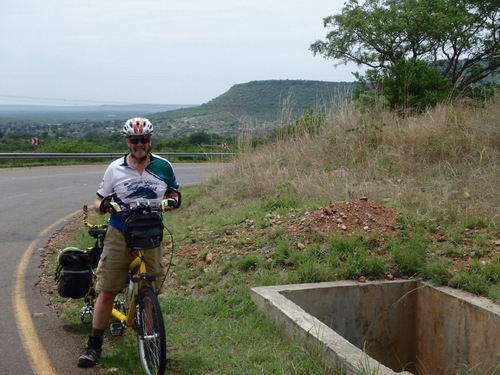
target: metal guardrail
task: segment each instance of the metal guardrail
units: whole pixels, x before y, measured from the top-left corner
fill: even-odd
[[[124,155],[126,153],[0,153],[0,159],[78,159],[101,158],[117,158]],[[209,158],[232,157],[240,155],[236,153],[154,153],[163,157],[180,157],[187,158],[185,157],[197,158],[204,157]]]

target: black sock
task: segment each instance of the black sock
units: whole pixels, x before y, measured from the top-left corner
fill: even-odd
[[[102,338],[104,335],[104,329],[99,329],[93,328],[92,331],[91,335],[96,338]]]

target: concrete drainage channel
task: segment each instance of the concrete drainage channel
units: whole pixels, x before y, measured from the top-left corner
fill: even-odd
[[[252,298],[256,305],[273,319],[289,337],[298,338],[308,348],[321,353],[324,362],[346,374],[366,375],[413,374],[440,375],[445,374],[500,374],[500,306],[485,298],[478,297],[462,291],[446,287],[435,287],[421,281],[399,281],[362,283],[346,281],[324,283],[260,287],[252,288]]]

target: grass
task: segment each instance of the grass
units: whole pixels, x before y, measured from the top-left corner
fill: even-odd
[[[296,136],[280,139],[244,155],[221,175],[202,186],[184,189],[183,208],[167,217],[177,250],[168,284],[160,300],[166,319],[171,361],[168,374],[339,374],[338,370],[325,368],[318,354],[304,351],[299,344],[282,337],[279,332],[252,304],[249,291],[253,286],[366,278],[421,278],[440,285],[448,285],[500,301],[500,220],[500,125],[500,102],[496,100],[479,107],[456,103],[440,106],[417,117],[402,119],[390,113],[363,113],[352,107],[337,108],[328,115],[319,134],[307,134],[307,126]],[[328,203],[358,198],[363,196],[396,209],[400,212],[393,236],[360,234],[347,235],[325,234],[304,230],[294,239],[275,221],[283,223]],[[119,374],[138,374],[134,339],[126,337],[109,346],[101,364]],[[214,255],[213,264],[204,262],[208,254]]]
[[[187,298],[183,295],[169,295],[162,302],[169,325],[170,355],[173,359],[168,373],[197,374],[217,373],[226,374],[313,374],[328,373],[317,357],[311,356],[299,347],[298,343],[289,343],[280,339],[278,330],[258,312],[250,301],[248,289],[242,287],[239,293],[228,295],[226,288],[220,288],[207,299]],[[238,285],[236,279],[231,284]]]

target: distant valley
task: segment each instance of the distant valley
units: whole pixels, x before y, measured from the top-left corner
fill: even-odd
[[[316,111],[322,111],[334,101],[339,100],[351,89],[353,83],[298,80],[270,80],[268,81],[254,81],[233,86],[227,92],[208,102],[201,105],[167,105],[151,104],[84,106],[48,106],[0,105],[0,130],[6,133],[24,133],[27,129],[31,133],[39,131],[50,132],[63,129],[75,136],[83,135],[90,131],[107,133],[120,130],[123,121],[134,116],[147,116],[155,125],[155,132],[162,136],[178,138],[187,136],[193,133],[202,132],[224,135],[231,135],[248,132],[255,134],[265,134],[277,129],[285,121],[289,121],[313,107]]]
[[[70,121],[105,121],[112,118],[123,119],[135,116],[139,113],[143,116],[151,114],[196,106],[197,105],[182,105],[168,104],[164,105],[158,104],[138,104],[134,105],[94,105],[90,106],[80,105],[55,106],[33,105],[0,105],[0,121],[4,119],[23,119],[35,121],[63,122]]]

